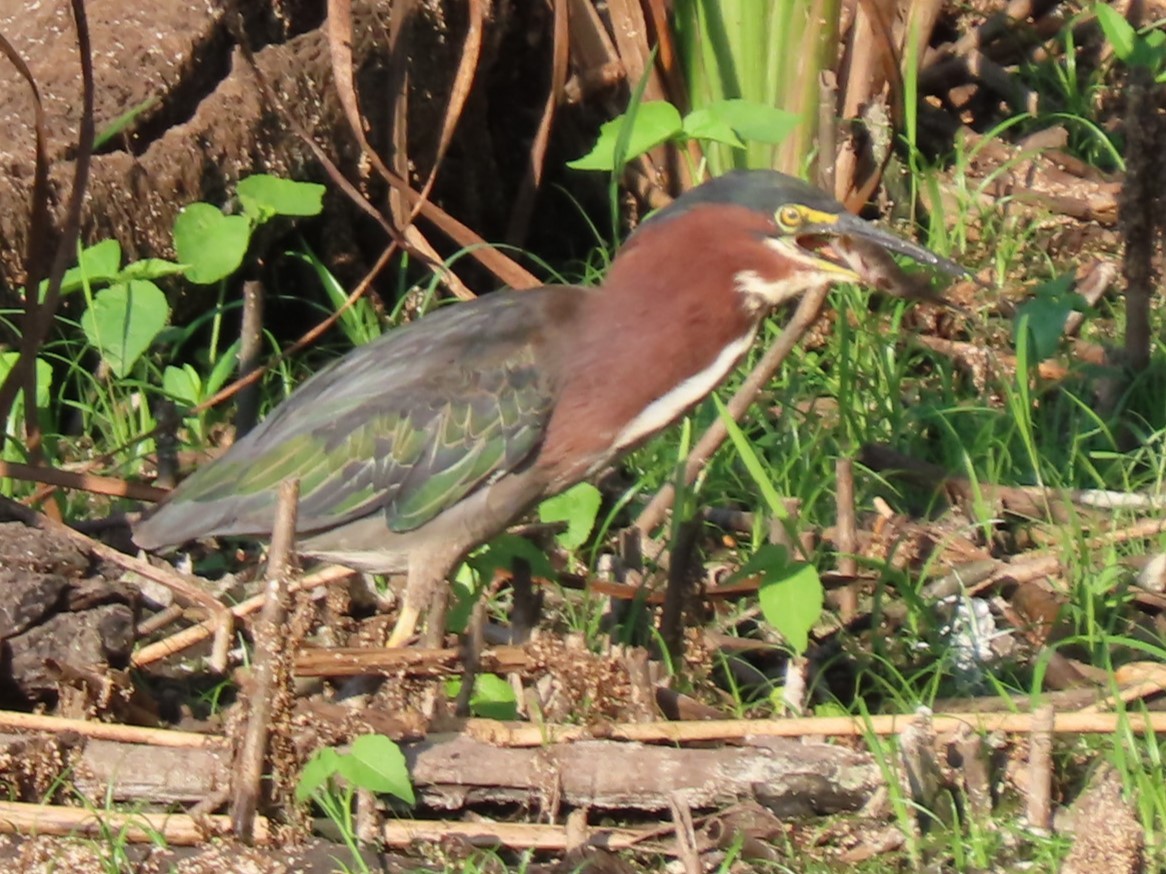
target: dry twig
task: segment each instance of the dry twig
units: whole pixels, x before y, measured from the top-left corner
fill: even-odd
[[[836,521],[837,529],[836,548],[839,554],[837,566],[838,571],[842,576],[856,577],[858,573],[858,539],[854,491],[853,462],[851,458],[839,458],[836,463]],[[839,591],[839,613],[842,623],[849,623],[858,614],[858,592],[853,584],[848,584]]]
[[[0,801],[0,834],[83,836],[101,838],[113,834],[132,843],[154,843],[160,837],[169,845],[188,846],[205,843],[209,833],[225,835],[229,833],[229,819],[225,816],[203,816],[197,818],[189,815],[168,813],[126,813],[50,805]],[[271,836],[268,821],[259,817],[255,823],[256,843],[267,843]]]
[[[282,642],[288,607],[288,578],[294,563],[294,546],[299,490],[298,478],[281,483],[276,509],[264,604],[255,632],[255,648],[253,664],[254,685],[248,703],[247,727],[236,762],[231,817],[235,835],[246,843],[251,843],[261,790],[261,781],[267,756],[269,732],[275,722],[278,704],[290,696],[281,693],[289,678],[287,655],[283,652]]]
[[[1053,769],[1051,757],[1055,715],[1051,705],[1043,704],[1033,713],[1030,737],[1028,785],[1027,790],[1027,819],[1031,827],[1047,832],[1052,828],[1052,812],[1051,797]]]
[[[192,647],[212,636],[215,625],[214,620],[204,620],[169,637],[141,648],[133,655],[132,664],[136,667],[143,667]],[[349,580],[357,571],[339,566],[328,566],[289,585],[289,593],[308,590],[318,586],[329,585]],[[259,611],[265,602],[266,594],[259,594],[227,609],[233,618],[244,618]]]
[[[650,743],[679,744],[737,740],[748,737],[858,737],[869,735],[886,736],[901,733],[911,722],[915,715],[874,715],[865,720],[853,717],[803,717],[768,720],[713,720],[690,722],[627,723],[598,726],[574,726],[553,724],[529,725],[480,719],[467,720],[466,732],[496,746],[521,747],[599,738]],[[1052,730],[1059,734],[1112,733],[1125,722],[1133,732],[1159,734],[1166,731],[1166,713],[1056,713]],[[952,733],[967,727],[983,732],[1029,733],[1035,717],[1030,713],[982,713],[936,714],[932,720],[936,735]]]
[[[34,732],[73,733],[89,738],[166,747],[226,749],[228,742],[221,736],[171,730],[90,721],[4,710],[0,710],[0,729]]]
[[[515,849],[533,849],[545,851],[561,851],[573,847],[566,826],[479,820],[472,822],[409,820],[401,819],[388,822],[382,827],[382,839],[386,846],[407,846],[419,842],[444,843],[454,839],[475,846],[503,846]],[[659,830],[648,828],[625,828],[591,827],[585,829],[585,845],[615,850],[632,848],[646,838],[656,835]]]

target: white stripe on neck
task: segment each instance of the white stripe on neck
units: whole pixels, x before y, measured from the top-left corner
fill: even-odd
[[[755,326],[725,347],[711,364],[703,370],[689,377],[669,391],[653,401],[618,433],[613,448],[618,451],[662,429],[709,393],[723,379],[750,347],[756,332]]]

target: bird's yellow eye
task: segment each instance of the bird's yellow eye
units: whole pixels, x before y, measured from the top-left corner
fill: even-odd
[[[782,207],[778,210],[776,218],[780,227],[786,231],[791,231],[799,227],[803,222],[803,216],[801,210],[796,206],[788,205]]]

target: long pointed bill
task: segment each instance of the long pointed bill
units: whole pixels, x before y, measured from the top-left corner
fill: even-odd
[[[846,237],[873,245],[883,250],[907,256],[920,263],[932,267],[949,275],[961,277],[970,275],[970,270],[921,246],[901,238],[871,223],[848,213],[841,213],[831,221],[803,227],[798,233]]]

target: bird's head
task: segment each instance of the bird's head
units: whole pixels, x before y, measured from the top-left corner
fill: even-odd
[[[698,186],[647,219],[633,235],[613,266],[617,281],[628,282],[627,271],[655,277],[657,286],[675,288],[682,286],[709,294],[735,294],[742,308],[756,315],[821,285],[844,281],[873,281],[871,262],[895,252],[950,275],[966,275],[964,267],[847,212],[842,204],[803,181],[773,170],[733,171]],[[670,272],[676,276],[670,281],[658,278]],[[622,260],[625,275],[619,275]]]

